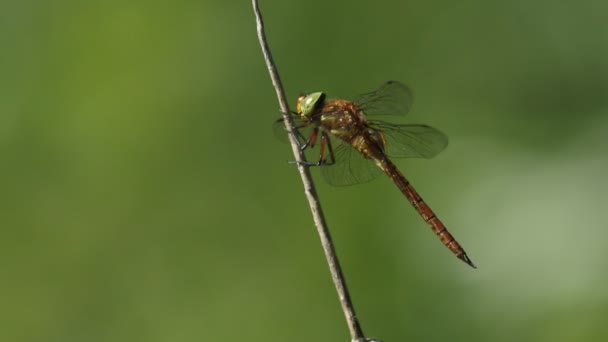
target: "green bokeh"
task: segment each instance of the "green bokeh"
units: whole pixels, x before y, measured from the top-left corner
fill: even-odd
[[[0,7],[0,341],[269,341],[347,341],[349,337],[295,168],[285,162],[291,158],[289,146],[276,141],[270,125],[280,113],[255,35],[255,26],[250,1],[1,1]],[[606,1],[356,1],[261,1],[269,40],[290,99],[303,91],[325,91],[334,96],[350,97],[394,78],[410,85],[416,97],[409,121],[437,126],[450,137],[450,147],[434,160],[408,160],[396,162],[460,241],[480,268],[474,271],[448,253],[386,177],[364,185],[342,188],[327,187],[314,170],[321,198],[364,330],[386,341],[509,341],[559,342],[602,341],[608,333],[608,231],[603,215],[608,207],[608,33]]]

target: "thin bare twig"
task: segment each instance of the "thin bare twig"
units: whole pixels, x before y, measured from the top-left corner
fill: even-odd
[[[289,132],[289,137],[292,149],[304,187],[305,193],[309,203],[313,217],[329,267],[332,278],[338,294],[351,336],[352,341],[372,341],[366,339],[358,321],[334,247],[331,238],[317,194],[309,171],[307,166],[302,163],[306,161],[303,151],[299,147],[296,135],[294,133],[294,125],[281,81],[275,64],[272,57],[264,32],[264,26],[262,17],[257,0],[252,0],[252,2],[257,24],[257,33],[262,50],[272,82],[276,92],[287,131]]]

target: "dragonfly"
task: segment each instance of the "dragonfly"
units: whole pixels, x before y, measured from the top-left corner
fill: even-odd
[[[409,112],[412,100],[412,93],[408,87],[397,81],[388,81],[375,90],[358,96],[352,101],[341,99],[328,99],[324,92],[314,92],[299,96],[296,103],[296,111],[291,113],[295,124],[295,130],[301,150],[312,149],[319,141],[319,159],[315,162],[302,162],[307,166],[319,166],[323,176],[328,183],[335,186],[343,186],[368,182],[382,173],[386,174],[403,194],[445,246],[457,257],[471,267],[477,268],[463,248],[438,217],[391,160],[393,158],[432,158],[447,147],[447,137],[442,132],[430,126],[419,124],[395,124],[375,119],[378,116],[404,116]],[[275,130],[281,129],[284,133],[283,118],[275,121]]]

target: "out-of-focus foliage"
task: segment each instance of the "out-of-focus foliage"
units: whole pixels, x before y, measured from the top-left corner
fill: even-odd
[[[294,166],[287,164],[291,150],[272,135],[271,123],[280,113],[258,46],[250,1],[24,1],[0,3],[0,341],[347,341],[348,335]],[[261,1],[269,40],[290,99],[303,91],[324,90],[332,96],[351,97],[393,78],[411,85],[416,101],[407,122],[427,123],[441,129],[451,138],[448,149],[433,160],[401,160],[397,163],[456,236],[480,268],[474,271],[448,253],[387,178],[354,187],[332,188],[318,181],[319,191],[365,332],[388,341],[532,341],[537,342],[602,341],[608,333],[608,231],[606,227],[608,156],[608,4],[604,1],[329,1]]]

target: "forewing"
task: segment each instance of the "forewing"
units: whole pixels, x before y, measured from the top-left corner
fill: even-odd
[[[409,112],[413,99],[411,90],[405,85],[397,81],[388,81],[381,86],[375,91],[363,94],[354,99],[354,103],[358,105],[365,115],[369,116],[380,115],[397,115],[401,116],[405,115]]]
[[[366,158],[349,144],[345,142],[341,142],[334,148],[335,164],[321,166],[321,171],[326,181],[333,186],[344,186],[369,182],[378,176],[382,171],[374,162]]]
[[[369,123],[374,128],[383,132],[386,141],[385,152],[389,157],[404,158],[432,158],[442,151],[447,147],[448,141],[447,136],[440,131],[430,126],[417,124],[394,124],[374,120]]]

